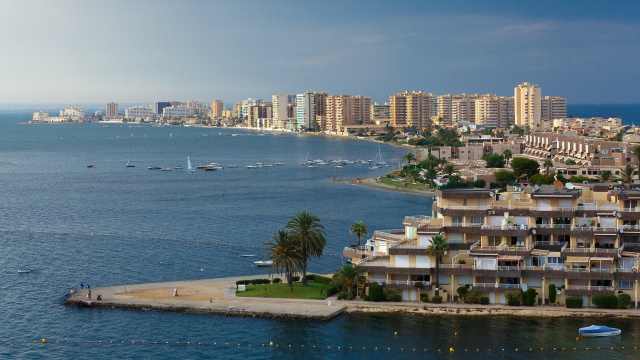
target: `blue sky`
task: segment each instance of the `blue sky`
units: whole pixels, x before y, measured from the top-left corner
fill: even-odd
[[[371,96],[373,101],[388,101],[388,95],[410,90],[439,93],[492,93],[513,97],[513,88],[524,80],[541,85],[543,95],[563,96],[571,103],[640,103],[640,1],[628,1],[252,1],[0,1],[0,103],[79,103],[96,102],[147,103],[164,99],[187,101],[192,99],[205,102],[222,98],[227,106],[246,97],[268,98],[275,93],[298,93],[309,90],[324,91],[330,94],[360,94]]]

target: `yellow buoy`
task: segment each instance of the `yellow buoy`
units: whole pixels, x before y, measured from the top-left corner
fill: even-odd
[[[42,341],[43,344],[47,343],[46,339],[43,338]]]
[[[272,346],[273,346],[273,342],[270,342],[269,345]]]
[[[450,350],[449,348],[450,352],[454,352],[455,351],[454,348],[450,348]]]

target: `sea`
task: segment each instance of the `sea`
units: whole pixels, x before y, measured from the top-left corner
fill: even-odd
[[[342,266],[341,250],[357,240],[348,231],[354,221],[363,221],[372,231],[402,228],[404,216],[431,214],[431,197],[351,185],[346,179],[379,176],[391,171],[408,149],[358,139],[257,132],[234,129],[117,124],[23,124],[30,111],[0,112],[0,342],[0,358],[33,359],[77,358],[170,359],[311,359],[504,358],[523,359],[557,357],[575,359],[594,356],[617,359],[636,358],[640,325],[637,320],[619,319],[420,315],[412,312],[389,314],[343,314],[329,321],[227,317],[209,314],[190,314],[136,310],[76,308],[60,305],[68,291],[84,283],[93,287],[262,274],[267,271],[252,266],[252,258],[238,258],[242,254],[262,255],[259,247],[301,210],[314,213],[326,229],[326,255],[311,262],[310,272],[330,273]],[[369,165],[348,164],[341,169],[332,164],[310,168],[300,164],[308,159],[341,160],[374,159],[381,156],[391,166],[372,170]],[[623,329],[620,337],[577,340],[578,328],[596,323]],[[188,156],[194,165],[217,162],[224,170],[185,172]],[[165,172],[146,169],[155,165],[173,169]],[[285,165],[247,169],[257,163]],[[28,267],[31,273],[17,274],[19,268]],[[634,117],[640,114],[640,106],[634,106]]]

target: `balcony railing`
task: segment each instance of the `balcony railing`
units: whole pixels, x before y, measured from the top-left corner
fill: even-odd
[[[494,288],[496,287],[496,283],[473,283],[473,287],[481,287]]]
[[[374,279],[366,281],[373,283],[375,282],[380,284],[403,285],[410,285],[415,286],[416,283],[421,283],[425,286],[429,286],[432,284],[428,281],[420,281],[400,280],[372,280]]]
[[[567,285],[566,288],[568,290],[586,290],[607,291],[613,291],[615,287],[611,286],[605,286],[577,285]]]
[[[521,285],[519,284],[515,284],[499,283],[498,286],[500,288],[516,289],[520,289]]]
[[[498,270],[505,271],[520,271],[521,269],[521,267],[519,266],[498,266]]]

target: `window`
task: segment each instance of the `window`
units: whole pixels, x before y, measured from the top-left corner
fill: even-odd
[[[488,246],[497,246],[501,245],[502,241],[501,237],[497,236],[489,236],[488,239]]]
[[[633,288],[633,281],[618,281],[618,289],[621,290],[632,290]]]
[[[548,257],[547,260],[548,264],[563,264],[564,262],[564,260],[560,257]]]
[[[453,216],[452,219],[452,226],[462,226],[463,221],[463,217],[461,216]]]

